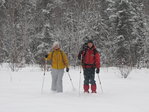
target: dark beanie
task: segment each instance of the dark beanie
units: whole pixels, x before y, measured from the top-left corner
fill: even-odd
[[[93,43],[93,41],[92,40],[88,40],[87,43]]]

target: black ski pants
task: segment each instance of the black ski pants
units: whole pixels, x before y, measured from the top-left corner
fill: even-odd
[[[95,68],[83,68],[84,76],[84,85],[89,85],[89,83],[92,85],[96,84],[95,79]]]

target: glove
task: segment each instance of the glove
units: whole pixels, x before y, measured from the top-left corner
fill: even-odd
[[[96,70],[97,75],[98,74],[99,74],[100,69],[98,67]]]
[[[69,68],[66,68],[66,72],[69,72]]]
[[[48,55],[49,54],[45,55],[45,58],[49,57],[48,56]]]

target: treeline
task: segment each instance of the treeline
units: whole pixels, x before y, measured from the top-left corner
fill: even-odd
[[[68,55],[71,65],[77,65],[77,55],[82,45],[85,41],[89,39],[93,39],[96,46],[101,55],[101,59],[102,65],[107,66],[118,66],[125,65],[130,66],[145,67],[149,66],[149,17],[145,14],[143,2],[142,0],[0,0],[0,63],[9,63],[13,71],[16,67],[21,67],[25,64],[42,64],[44,55],[48,53],[51,49],[53,41],[60,41],[62,45],[62,48]]]

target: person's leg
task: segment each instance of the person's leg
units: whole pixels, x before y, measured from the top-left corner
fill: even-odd
[[[62,70],[58,70],[58,77],[56,86],[57,90],[57,92],[63,92],[63,81],[62,80],[64,72],[64,69],[60,69]]]
[[[96,87],[95,74],[95,68],[90,68],[90,80],[92,93],[96,93],[96,88],[98,87]]]
[[[52,91],[56,91],[57,88],[56,88],[58,76],[58,71],[56,69],[52,69],[51,71],[52,81],[51,89]]]
[[[83,71],[84,69],[84,82],[83,89],[84,87],[84,92],[89,92],[89,73],[88,68],[84,68]]]

